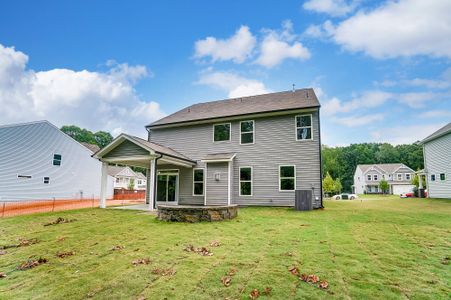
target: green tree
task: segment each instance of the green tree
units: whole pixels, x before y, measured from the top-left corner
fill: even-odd
[[[96,142],[97,145],[101,148],[102,148],[109,144],[113,139],[112,135],[110,133],[103,131],[99,131],[94,134],[94,138]]]
[[[135,179],[131,178],[129,183],[128,186],[128,190],[134,190],[135,185],[134,180]]]
[[[342,190],[342,186],[341,182],[339,178],[336,178],[334,182],[334,189],[337,194],[340,194]]]
[[[384,179],[382,179],[379,183],[379,187],[381,190],[383,194],[386,194],[387,193],[389,189],[389,185],[387,181]]]
[[[419,176],[416,174],[415,174],[411,181],[412,184],[416,186],[417,190],[419,187]],[[422,180],[423,188],[427,189],[426,188],[426,181],[424,176],[422,176]]]
[[[323,189],[326,194],[332,194],[334,191],[334,181],[330,174],[327,172],[325,177],[323,180]]]
[[[103,131],[99,131],[94,133],[86,129],[84,129],[74,125],[65,125],[61,127],[61,131],[62,131],[77,141],[96,145],[102,148],[108,144],[114,139],[110,133]]]

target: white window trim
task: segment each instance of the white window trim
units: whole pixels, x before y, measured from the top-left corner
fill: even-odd
[[[405,173],[404,176],[405,180],[411,180],[412,178],[412,177],[411,173]],[[409,179],[407,179],[407,176],[409,176]]]
[[[403,181],[403,174],[401,173],[397,173],[396,178],[397,181]],[[400,178],[401,175],[401,180]]]
[[[311,114],[302,114],[300,115],[296,115],[294,119],[295,125],[295,135],[296,141],[313,141],[313,115]],[[297,134],[298,128],[310,128],[311,130],[311,138],[309,139],[298,139],[298,135]],[[311,126],[307,126],[299,127],[297,125],[297,117],[301,117],[304,116],[310,116],[311,122]]]
[[[57,167],[61,167],[62,165],[62,154],[60,153],[53,152],[52,155],[52,166]],[[60,155],[61,157],[60,161],[59,159],[60,164],[58,165],[54,165],[55,155]]]
[[[232,137],[232,126],[231,122],[221,123],[213,124],[213,128],[212,133],[213,143],[220,143],[227,142],[231,141]],[[226,125],[229,124],[230,131],[229,138],[228,140],[219,141],[215,141],[215,126],[224,125]]]
[[[197,197],[203,197],[205,194],[205,177],[206,175],[205,168],[193,168],[193,174],[192,172],[193,177],[192,184],[192,196]],[[194,189],[195,183],[199,183],[202,181],[195,181],[194,178],[195,178],[194,175],[195,170],[203,170],[203,182],[202,180],[203,185],[202,194],[196,194],[194,193]]]
[[[367,181],[372,181],[372,175],[371,174],[367,174],[367,179],[366,177]]]
[[[373,181],[378,181],[378,175],[377,174],[373,174]]]
[[[253,167],[251,166],[243,166],[239,167],[239,196],[246,197],[254,196],[253,195]],[[241,182],[250,182],[251,184],[251,194],[249,195],[242,195],[241,192]],[[250,168],[251,170],[251,180],[241,180],[241,169],[243,168]]]
[[[279,165],[278,183],[279,187],[279,192],[294,192],[296,189],[296,165]],[[292,190],[281,190],[281,179],[289,179],[293,178],[293,177],[281,177],[281,167],[294,167],[294,185],[294,189]]]
[[[239,125],[240,135],[240,145],[251,145],[255,144],[255,120],[243,120],[245,121],[240,121]],[[252,133],[253,138],[253,142],[251,143],[242,143],[242,134],[245,133]],[[253,126],[252,125],[253,129],[252,131],[248,131],[242,132],[241,129],[241,123],[243,123],[244,122],[252,122]]]

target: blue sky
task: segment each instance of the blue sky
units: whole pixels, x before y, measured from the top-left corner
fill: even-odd
[[[387,141],[396,144],[414,142],[451,121],[451,1],[439,0],[432,1],[412,0],[385,1],[345,0],[310,0],[304,1],[162,1],[14,1],[0,4],[0,124],[47,119],[57,125],[74,124],[93,130],[107,130],[117,134],[123,131],[144,136],[144,125],[193,103],[274,91],[290,90],[293,83],[298,87],[314,87],[322,104],[322,126],[323,142],[329,145],[345,145],[350,143]]]

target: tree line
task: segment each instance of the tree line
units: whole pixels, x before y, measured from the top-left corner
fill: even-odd
[[[322,156],[323,172],[324,176],[329,175],[336,180],[340,181],[343,191],[348,192],[352,192],[353,178],[356,166],[360,164],[402,163],[415,170],[423,169],[423,155],[422,146],[415,143],[411,144],[400,145],[394,146],[388,143],[360,143],[342,147],[331,147],[324,145],[322,147]]]
[[[102,148],[109,144],[113,139],[112,135],[108,132],[104,131],[100,131],[94,132],[88,130],[74,125],[65,125],[60,128],[64,133],[70,136],[77,141],[96,145]]]

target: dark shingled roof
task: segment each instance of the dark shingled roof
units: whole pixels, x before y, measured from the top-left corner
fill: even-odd
[[[216,118],[236,116],[259,113],[290,110],[308,108],[315,108],[321,106],[312,88],[306,88],[293,91],[288,91],[252,96],[215,101],[195,104],[156,121],[147,126],[149,127],[194,121],[212,119]]]
[[[446,125],[430,135],[421,141],[420,143],[423,144],[427,142],[431,141],[446,134],[451,133],[451,122]]]

